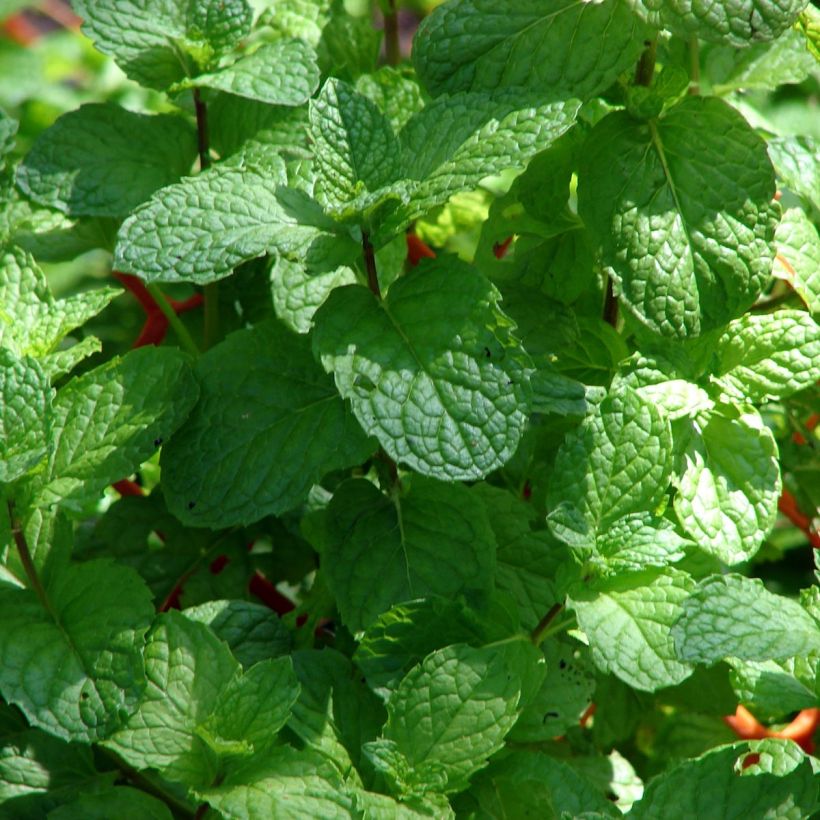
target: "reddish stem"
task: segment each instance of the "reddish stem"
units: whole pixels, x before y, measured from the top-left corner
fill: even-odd
[[[436,254],[424,241],[414,234],[406,233],[407,255],[407,262],[411,267],[415,267],[424,258],[435,258]]]
[[[778,502],[778,508],[782,514],[788,518],[792,524],[802,531],[807,537],[813,548],[820,549],[820,535],[812,530],[811,521],[799,508],[796,499],[789,491],[784,489]]]

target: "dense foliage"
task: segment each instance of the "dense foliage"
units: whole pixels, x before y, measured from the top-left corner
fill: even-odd
[[[819,15],[802,0],[449,0],[443,4],[361,0],[73,0],[73,10],[49,0],[40,17],[0,0],[0,14],[10,14],[0,54],[0,308],[0,816],[12,818],[599,818],[805,818],[820,811],[820,763],[811,753],[820,711],[820,588],[815,571],[820,480],[817,425],[820,333]],[[398,36],[420,18],[409,57]]]

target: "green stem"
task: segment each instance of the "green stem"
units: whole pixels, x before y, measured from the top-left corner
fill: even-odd
[[[367,274],[368,285],[371,291],[381,300],[381,294],[377,272],[374,247],[370,241],[369,235],[366,231],[362,231],[362,244],[365,267]]]
[[[153,299],[167,319],[170,325],[174,331],[182,347],[195,357],[199,356],[200,352],[184,324],[174,310],[163,293],[156,284],[147,284],[147,289]]]
[[[203,346],[207,351],[217,340],[219,332],[219,292],[217,282],[205,286],[204,293],[204,313]],[[202,100],[199,88],[193,88],[193,95],[197,127],[198,149],[201,171],[207,170],[211,166],[210,145],[207,104]]]
[[[654,73],[656,59],[657,43],[657,36],[653,39],[644,41],[645,48],[638,63],[634,81],[636,85],[650,87]]]
[[[396,9],[395,0],[388,0],[389,7],[389,11],[384,14],[385,57],[388,65],[393,66],[398,65],[401,59],[398,18]]]
[[[690,73],[690,81],[689,95],[700,95],[700,63],[699,42],[697,36],[692,36],[689,41]]]
[[[532,632],[530,638],[531,642],[536,646],[540,645],[545,636],[547,630],[551,623],[564,607],[561,603],[555,603],[538,624]]]
[[[12,534],[26,577],[31,588],[35,593],[44,609],[49,612],[56,622],[56,618],[37,571],[19,519],[15,518],[13,501],[7,500],[7,508]]]

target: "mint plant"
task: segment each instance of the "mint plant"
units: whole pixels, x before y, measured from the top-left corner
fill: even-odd
[[[72,0],[79,25],[42,38],[39,49],[83,49],[84,79],[17,98],[0,87],[0,311],[0,817],[299,818],[530,817],[735,818],[820,816],[820,771],[812,737],[820,721],[819,440],[820,324],[820,153],[807,99],[820,91],[820,17],[804,0],[689,3],[678,0],[448,0],[442,4],[356,0]],[[422,18],[407,56],[398,37],[411,8]],[[24,59],[18,46],[4,42],[0,60]]]

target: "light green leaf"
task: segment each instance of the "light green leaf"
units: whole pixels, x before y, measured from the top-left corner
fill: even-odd
[[[61,571],[66,567],[71,556],[74,539],[74,526],[72,521],[56,507],[49,508],[31,508],[20,516],[19,525],[26,542],[35,570],[45,585],[49,584],[54,573]],[[26,573],[17,548],[11,546],[11,533],[8,533],[9,550],[2,563],[5,569],[23,585]],[[8,526],[8,518],[5,510],[3,510],[0,526]]]
[[[196,368],[202,395],[187,421],[162,451],[163,489],[170,511],[188,525],[220,527],[250,523],[271,514],[280,514],[300,504],[312,486],[331,470],[348,468],[364,461],[373,450],[372,442],[367,439],[334,388],[332,381],[313,359],[308,341],[272,320],[234,334],[199,358]]]
[[[649,31],[632,12],[628,2],[609,0],[592,5],[578,0],[558,0],[547,7],[539,0],[455,0],[440,7],[423,21],[414,41],[413,60],[421,82],[433,95],[462,90],[495,90],[503,87],[523,86],[558,99],[574,96],[585,98],[592,97],[615,81],[621,72],[635,64],[643,48],[642,44]],[[587,47],[603,36],[606,31],[607,47],[603,49]]]
[[[220,763],[238,757],[263,756],[288,718],[299,689],[289,657],[262,661],[243,673],[225,643],[219,640],[210,629],[175,612],[168,612],[158,618],[148,638],[144,653],[147,686],[138,708],[122,729],[104,744],[137,769],[156,768],[168,779],[197,787],[207,787],[219,771]]]
[[[0,171],[2,171],[5,165],[5,156],[13,149],[18,128],[18,122],[7,115],[0,108]]]
[[[454,193],[475,189],[483,179],[506,170],[523,168],[531,157],[545,149],[573,125],[580,105],[577,100],[544,103],[541,97],[517,90],[494,94],[466,92],[439,98],[429,103],[409,120],[400,133],[404,177],[417,182],[410,190],[410,202],[387,220],[384,233],[395,230],[447,200]]]
[[[369,482],[359,479],[349,480],[337,489],[327,509],[328,541],[323,550],[323,568],[345,624],[352,631],[364,629],[392,605],[428,595],[453,597],[466,592],[488,594],[492,589],[495,564],[495,541],[484,509],[465,487],[455,484],[445,484],[416,475],[407,491],[390,499]]]
[[[331,761],[339,773],[352,782],[360,782],[354,768],[360,765],[362,745],[376,737],[385,720],[384,709],[378,699],[366,686],[360,675],[347,658],[336,651],[326,649],[295,652],[292,657],[301,692],[287,726],[305,745]]]
[[[694,35],[704,40],[745,48],[752,42],[774,40],[794,23],[799,13],[807,4],[806,0],[781,0],[777,3],[770,0],[722,0],[712,3],[704,4],[694,0],[672,0],[662,5],[661,18],[664,27],[683,37]],[[656,5],[650,0],[642,0],[649,7]]]
[[[111,55],[127,75],[138,83],[153,88],[164,89],[208,66],[216,57],[227,52],[250,31],[252,12],[246,0],[202,0],[194,4],[180,0],[74,0],[73,8],[84,21],[83,31],[103,53]]]
[[[67,335],[104,309],[113,298],[121,292],[118,288],[100,288],[83,292],[58,300],[51,294],[44,274],[30,254],[14,246],[8,246],[0,257],[0,346],[7,348],[19,356],[27,355],[37,358],[48,373],[53,378],[88,354],[95,343],[92,336],[71,348],[57,351],[59,344]]]
[[[275,248],[284,253],[300,250],[304,253],[320,232],[316,227],[301,221],[306,216],[277,194],[286,181],[282,159],[275,158],[280,166],[276,174],[261,166],[218,166],[205,173],[160,190],[125,221],[119,230],[114,263],[118,270],[135,273],[147,281],[182,281],[205,284],[228,276],[236,266]]]
[[[422,109],[424,104],[421,91],[412,73],[392,66],[384,66],[371,74],[364,74],[357,80],[355,88],[357,92],[373,101],[389,121],[394,131],[398,133],[410,117]]]
[[[399,169],[399,149],[396,137],[388,120],[371,100],[358,93],[349,85],[333,78],[326,82],[319,95],[310,105],[310,134],[315,145],[316,199],[331,213],[344,215],[349,207],[362,210],[369,201],[366,197],[396,180]]]
[[[48,820],[108,820],[115,816],[118,820],[173,820],[173,815],[167,805],[144,791],[130,787],[118,786],[100,792],[83,794],[80,798],[49,813]]]
[[[772,43],[747,46],[748,40],[742,49],[730,46],[715,46],[701,52],[705,74],[711,84],[713,92],[720,95],[743,89],[773,90],[784,84],[796,84],[802,82],[815,70],[816,61],[805,45],[805,39],[797,30],[788,30]]]
[[[779,208],[774,201],[774,176],[764,142],[735,110],[718,98],[689,97],[658,120],[637,122],[624,112],[616,112],[603,118],[590,133],[579,170],[578,209],[590,229],[596,234],[606,272],[612,277],[621,301],[637,319],[658,334],[682,338],[697,335],[739,316],[753,303],[768,280],[774,255],[773,242]]]
[[[730,565],[746,560],[756,553],[775,521],[781,485],[776,443],[772,434],[755,411],[748,410],[735,419],[715,413],[694,426],[695,431],[683,455],[674,503],[675,511],[682,526],[702,550]]]
[[[810,136],[791,136],[789,137],[776,137],[768,141],[768,151],[778,176],[791,191],[806,199],[816,207],[820,209],[820,164],[816,161],[820,152],[820,141]]]
[[[716,373],[721,381],[739,394],[755,401],[783,398],[810,386],[820,379],[820,326],[804,311],[780,310],[773,313],[758,315],[749,314],[731,323],[718,341],[716,354],[718,363]]]
[[[228,644],[234,657],[246,668],[264,660],[289,654],[292,642],[290,632],[281,620],[266,606],[242,600],[212,600],[197,606],[185,609],[183,614],[189,619],[206,624],[217,636]]]
[[[576,546],[592,545],[596,533],[603,533],[618,519],[629,514],[655,510],[661,502],[666,492],[672,473],[672,437],[669,422],[654,405],[630,389],[611,394],[565,440],[556,458],[554,473],[561,479],[551,483],[548,494],[549,521],[553,534]]]
[[[776,232],[775,240],[778,252],[773,271],[774,275],[786,280],[800,296],[815,317],[820,316],[820,236],[817,229],[802,209],[792,208],[785,212]]]
[[[711,576],[701,581],[684,605],[680,617],[672,631],[678,655],[684,660],[710,664],[729,657],[752,661],[778,661],[820,650],[820,626],[799,603],[791,599],[769,592],[760,580],[732,574],[721,576]]]
[[[447,786],[447,777],[441,764],[434,761],[428,761],[419,765],[413,766],[399,749],[395,741],[382,738],[365,744],[363,752],[373,767],[387,782],[390,792],[404,798],[420,797],[429,792],[442,792]]]
[[[393,741],[414,768],[438,763],[447,778],[446,791],[462,790],[470,776],[486,765],[488,757],[502,747],[504,738],[516,720],[521,681],[506,666],[504,654],[492,648],[476,649],[463,645],[454,645],[433,653],[407,675],[388,704],[389,717],[384,732],[385,738]]]
[[[54,393],[47,376],[36,360],[27,357],[19,358],[5,348],[0,348],[0,484],[8,483],[20,477],[44,457],[52,445],[52,404]]]
[[[751,818],[787,818],[796,820],[811,816],[817,808],[818,786],[810,761],[792,741],[770,740],[743,742],[717,748],[696,759],[684,761],[650,781],[641,800],[634,805],[628,816],[632,820],[690,820],[695,817],[725,820],[747,820]],[[744,761],[753,759],[759,755],[762,763],[744,768]]]
[[[197,152],[196,134],[192,126],[182,117],[167,114],[155,116],[133,113],[114,103],[85,104],[58,118],[54,124],[40,135],[18,169],[17,180],[22,190],[38,203],[64,212],[72,216],[99,216],[124,217],[158,189],[175,182],[190,171]]]
[[[570,605],[575,612],[580,627],[588,637],[594,662],[602,671],[610,672],[634,688],[650,692],[682,682],[692,673],[692,667],[678,658],[670,629],[683,612],[682,606],[696,585],[686,573],[670,568],[660,571],[648,570],[640,573],[624,574],[595,582],[586,588],[578,587],[571,595]]]
[[[301,40],[281,40],[273,43],[263,45],[249,55],[242,57],[231,65],[214,72],[197,76],[180,84],[181,89],[190,86],[205,87],[273,105],[290,106],[299,106],[309,99],[318,86],[320,77],[314,50]]]
[[[418,820],[422,818],[435,818],[439,820],[452,820],[455,816],[446,796],[430,793],[426,794],[423,798],[407,798],[405,802],[399,802],[390,796],[373,792],[359,791],[356,794],[356,807],[363,812],[363,820]]]
[[[304,265],[281,256],[277,256],[271,268],[271,287],[275,312],[279,319],[297,333],[306,333],[310,331],[314,314],[327,298],[331,291],[337,287],[357,283],[357,278],[351,267],[343,266],[327,271],[313,273],[307,270]]]
[[[161,445],[182,422],[196,401],[198,390],[186,355],[174,348],[145,347],[135,350],[120,358],[115,358],[71,381],[59,390],[55,401],[53,430],[55,442],[46,470],[35,489],[37,504],[63,503],[76,506],[98,495],[106,485],[129,475]]]
[[[19,706],[31,724],[67,740],[93,742],[109,736],[136,707],[144,684],[142,651],[143,638],[154,612],[149,590],[135,572],[105,559],[66,566],[50,576],[42,599],[29,590],[0,585],[0,690],[6,702]]]
[[[296,750],[286,745],[241,766],[233,767],[219,785],[201,789],[197,795],[228,820],[247,820],[251,818],[274,817],[278,820],[302,820],[311,816],[325,820],[350,820],[353,816],[353,801],[341,776],[330,762],[310,750]]]
[[[653,566],[662,567],[680,560],[685,556],[687,547],[693,546],[692,542],[679,535],[671,522],[663,518],[657,518],[646,512],[626,516],[616,521],[605,531],[599,534],[596,546],[597,551],[604,564],[606,570],[617,573],[632,570],[638,570]]]
[[[512,335],[512,322],[498,309],[499,292],[470,266],[446,257],[418,267],[411,276],[397,279],[381,303],[363,287],[351,286],[335,289],[314,317],[313,348],[327,371],[333,371],[338,389],[348,399],[365,431],[377,437],[389,456],[423,474],[449,480],[476,480],[504,464],[515,452],[526,422],[529,400],[527,380],[530,363]]]

